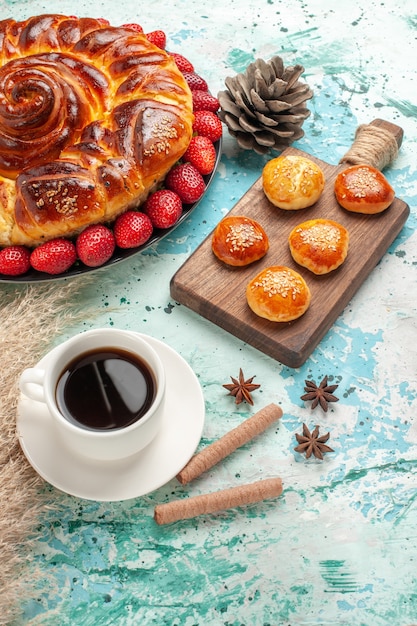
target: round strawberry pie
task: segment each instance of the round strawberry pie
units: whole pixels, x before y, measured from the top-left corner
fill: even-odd
[[[217,153],[215,146],[223,131],[218,115],[219,101],[209,93],[206,81],[196,73],[192,63],[182,55],[165,51],[166,37],[162,30],[145,33],[137,23],[114,28],[106,20],[49,14],[18,22],[8,19],[0,22],[0,276],[16,277],[31,270],[54,275],[68,271],[75,263],[92,268],[124,258],[160,236],[160,231],[174,226],[184,212],[201,198],[206,188],[206,177],[214,171]]]
[[[111,27],[103,20],[48,14],[17,22],[9,18],[0,22],[0,246],[23,244],[33,248],[48,240],[74,236],[91,224],[111,222],[128,209],[139,206],[165,177],[187,148],[193,133],[193,114],[191,90],[183,73],[179,70],[173,57],[157,46],[163,42],[159,31],[153,33],[154,44],[141,32],[130,27]]]

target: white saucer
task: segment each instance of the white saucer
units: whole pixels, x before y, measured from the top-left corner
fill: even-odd
[[[74,454],[62,444],[51,426],[50,415],[44,404],[29,399],[21,393],[18,404],[17,431],[21,447],[29,462],[39,475],[56,488],[73,496],[98,501],[118,501],[138,497],[154,491],[171,480],[184,467],[196,450],[203,430],[205,414],[204,399],[198,379],[186,361],[174,350],[162,342],[149,336],[140,335],[157,349],[166,370],[166,409],[161,430],[147,448],[138,455],[119,461],[106,462],[90,460]],[[47,354],[39,363],[43,364],[48,358]]]

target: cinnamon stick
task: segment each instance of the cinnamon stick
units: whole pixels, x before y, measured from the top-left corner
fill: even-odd
[[[181,484],[185,484],[194,479],[226,457],[239,447],[243,445],[265,430],[269,426],[278,419],[282,417],[282,410],[278,405],[271,403],[259,411],[236,427],[195,455],[191,459],[185,467],[180,471],[176,477]]]
[[[278,497],[282,492],[282,482],[279,477],[261,480],[256,482],[211,493],[192,497],[186,499],[173,501],[165,504],[157,505],[154,510],[154,518],[157,524],[161,525],[219,511],[254,503],[268,499]]]

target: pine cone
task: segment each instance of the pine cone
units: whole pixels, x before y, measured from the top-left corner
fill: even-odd
[[[280,151],[304,135],[301,126],[310,113],[305,104],[306,100],[312,98],[313,93],[307,84],[298,80],[304,69],[300,64],[285,68],[282,59],[276,55],[269,62],[259,59],[249,65],[244,73],[238,74],[233,78],[226,78],[225,83],[228,90],[219,92],[218,97],[221,108],[219,112],[220,118],[227,126],[231,135],[235,137],[241,148],[253,150],[261,155],[271,150]]]

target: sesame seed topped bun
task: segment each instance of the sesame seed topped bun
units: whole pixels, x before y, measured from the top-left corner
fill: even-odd
[[[395,192],[383,174],[377,169],[368,165],[354,165],[339,173],[336,178],[334,189],[336,198],[339,204],[344,208],[352,212],[367,214],[374,214],[379,213],[387,209],[392,203],[395,197]]]
[[[247,302],[252,311],[259,316],[274,322],[288,322],[297,319],[306,312],[310,304],[311,296],[308,285],[300,274],[291,268],[284,266],[272,266],[264,269],[249,282],[246,291]]]
[[[212,239],[212,251],[218,259],[231,266],[245,266],[258,260],[264,256],[269,248],[269,240],[262,226],[256,221],[250,218],[243,216],[227,216],[220,221],[213,232]]]
[[[267,162],[262,173],[263,190],[270,202],[281,209],[290,210],[297,210],[309,207],[319,199],[323,191],[325,183],[324,173],[318,165],[308,158],[297,155],[279,156]]]
[[[288,238],[291,255],[298,264],[307,268],[314,273],[318,275],[326,274],[334,270],[342,264],[346,258],[348,250],[349,240],[349,234],[347,229],[342,225],[332,220],[319,218],[309,220],[298,225],[292,230]]]

